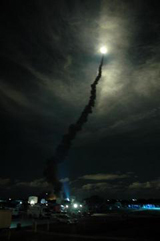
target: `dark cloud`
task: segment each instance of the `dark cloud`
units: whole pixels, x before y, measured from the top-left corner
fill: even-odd
[[[16,181],[15,186],[21,186],[35,188],[40,188],[45,189],[50,188],[49,184],[48,183],[44,178],[39,178],[41,179],[36,179],[29,182],[26,182]],[[69,182],[69,178],[65,177],[67,178],[60,179],[60,182],[63,183]],[[7,180],[9,179],[4,179]]]
[[[0,187],[5,187],[9,185],[11,181],[9,178],[0,178]]]

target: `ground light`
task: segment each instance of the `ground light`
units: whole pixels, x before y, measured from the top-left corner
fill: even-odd
[[[78,208],[78,204],[75,203],[73,206],[74,208]]]
[[[35,203],[34,199],[33,201],[32,199],[30,202],[31,205],[34,205]]]

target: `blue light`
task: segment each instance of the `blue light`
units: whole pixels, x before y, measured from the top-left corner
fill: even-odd
[[[127,208],[136,209],[140,209],[141,207],[141,205],[137,204],[131,204],[127,206],[129,207]]]
[[[69,187],[68,182],[64,182],[63,185],[63,189],[65,196],[66,201],[67,200],[71,200],[70,199]]]
[[[147,204],[143,205],[143,208],[146,209],[154,209],[155,207],[155,205],[151,204]]]
[[[42,204],[46,204],[48,202],[44,199],[41,199],[40,203]]]
[[[157,207],[153,204],[144,204],[142,208],[146,210],[160,210],[160,207]]]

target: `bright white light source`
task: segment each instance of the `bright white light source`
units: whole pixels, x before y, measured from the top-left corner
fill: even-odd
[[[104,46],[103,45],[100,49],[100,51],[102,54],[106,54],[107,52],[107,48]]]
[[[80,206],[81,207],[82,207],[81,203]]]
[[[73,207],[76,208],[78,207],[78,204],[74,204]]]
[[[67,206],[66,204],[66,208],[69,208],[68,204]]]
[[[31,205],[34,205],[35,203],[34,199],[33,201],[32,199],[30,202]]]

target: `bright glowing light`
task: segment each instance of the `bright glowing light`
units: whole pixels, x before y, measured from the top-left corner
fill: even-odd
[[[68,204],[67,206],[66,204],[66,208],[69,208]]]
[[[79,205],[75,203],[73,206],[75,208],[79,207],[77,206]]]
[[[81,203],[80,206],[81,207],[82,207]]]
[[[33,201],[32,199],[30,202],[31,205],[34,205],[35,203],[34,199]]]
[[[106,47],[104,46],[103,45],[100,49],[100,51],[102,54],[106,54],[108,52]]]
[[[48,202],[44,199],[41,199],[40,203],[42,204],[46,204]]]

